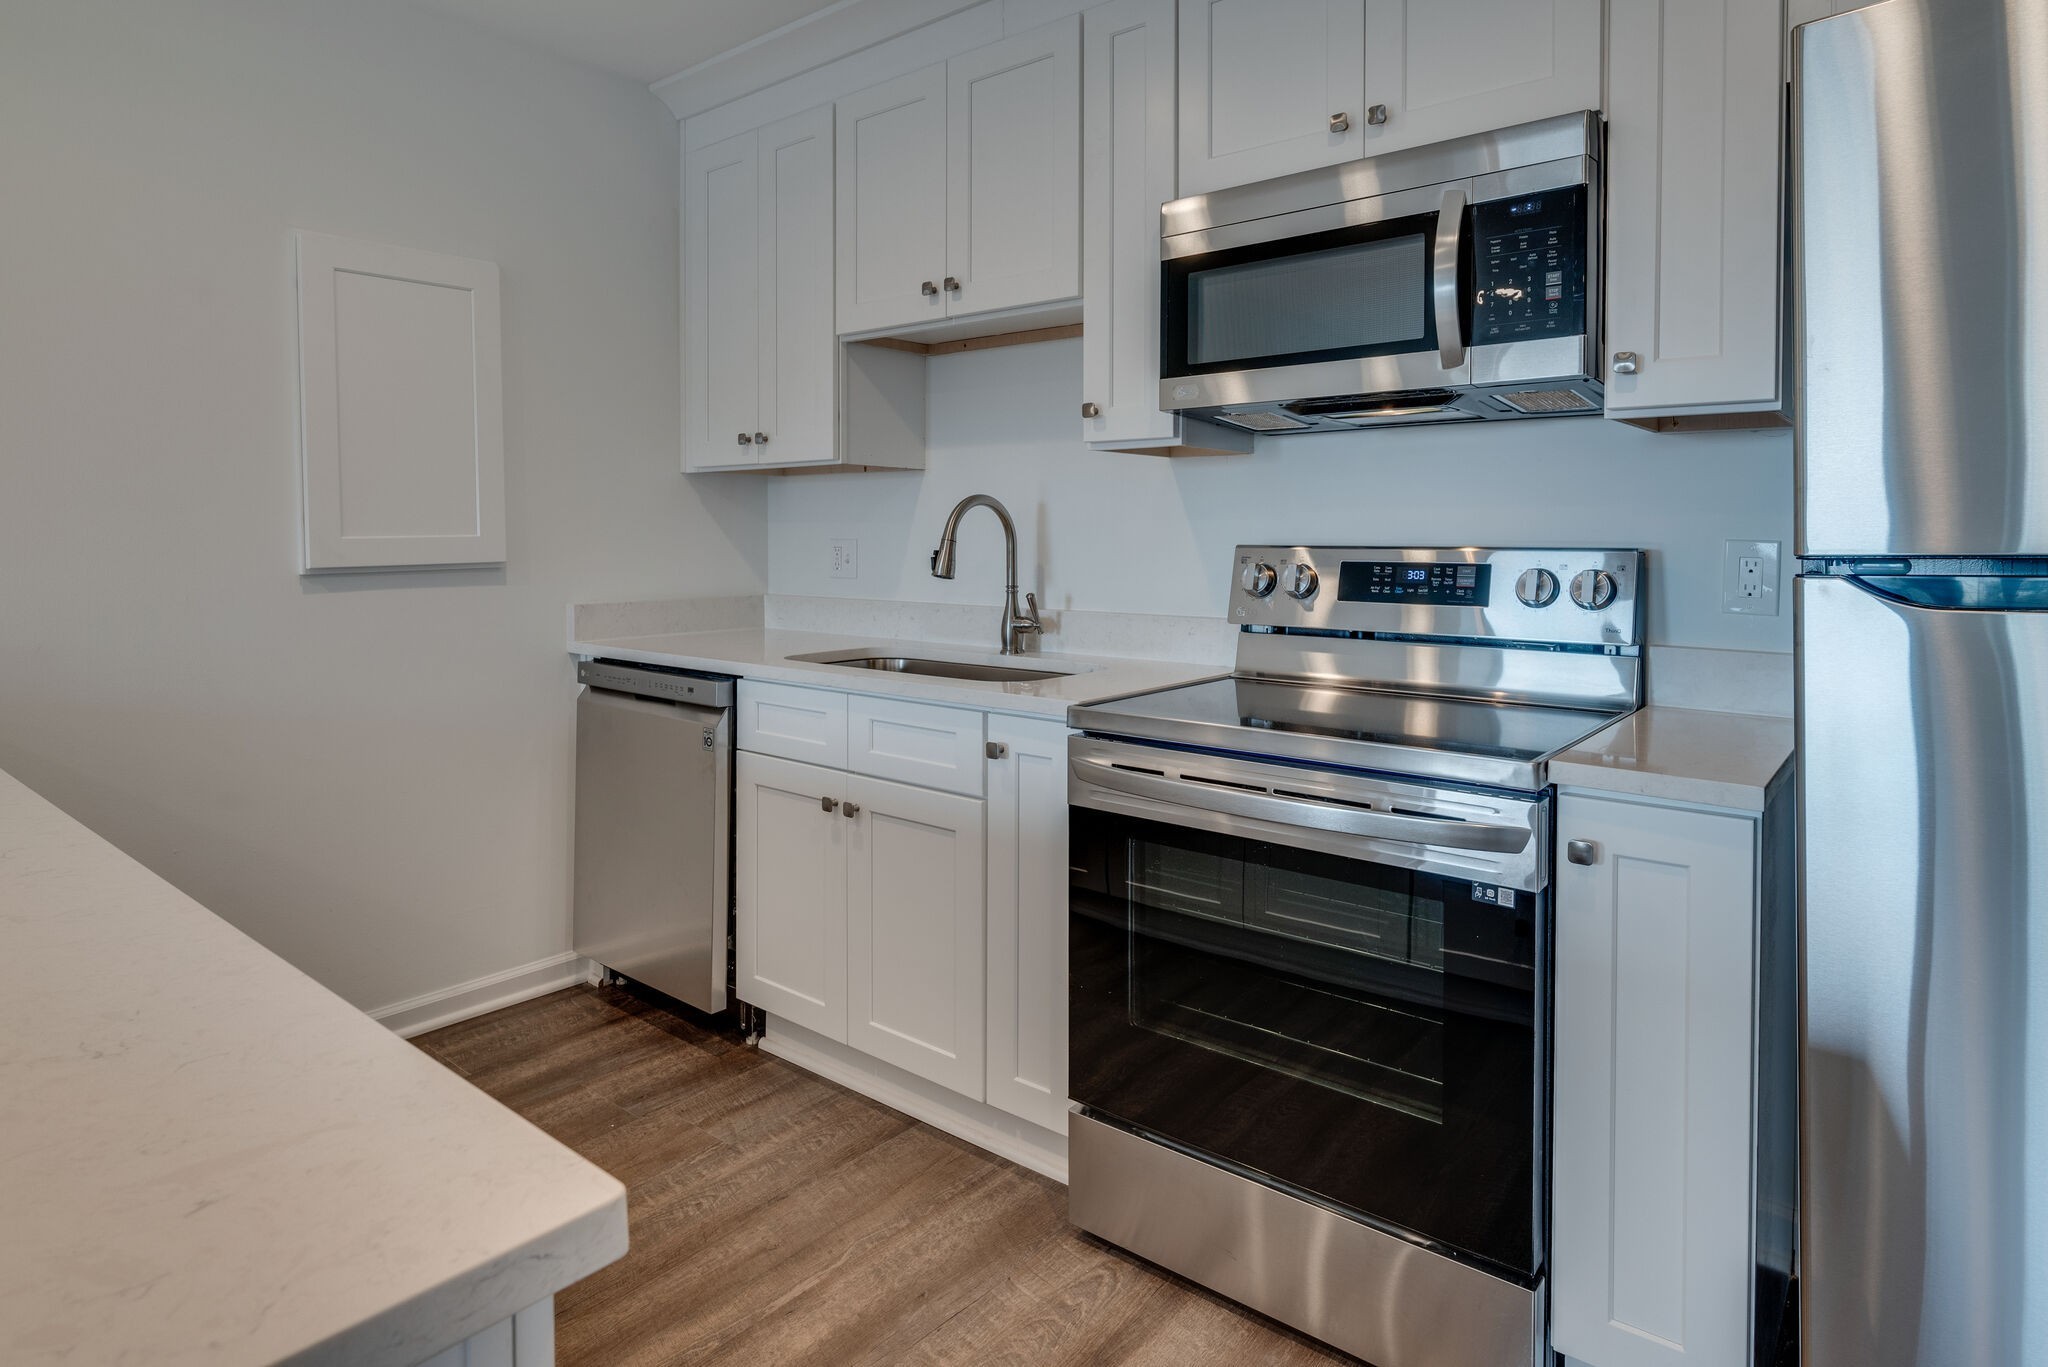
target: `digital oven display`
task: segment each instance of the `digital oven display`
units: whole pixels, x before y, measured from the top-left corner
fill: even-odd
[[[1491,566],[1471,563],[1346,562],[1340,566],[1338,593],[1339,601],[1413,603],[1429,605],[1482,606],[1487,600]]]

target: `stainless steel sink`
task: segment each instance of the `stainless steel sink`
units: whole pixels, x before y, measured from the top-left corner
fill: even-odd
[[[1024,682],[1066,677],[1069,671],[1020,668],[1011,666],[910,657],[855,654],[833,654],[789,657],[794,660],[852,668],[985,682]]]

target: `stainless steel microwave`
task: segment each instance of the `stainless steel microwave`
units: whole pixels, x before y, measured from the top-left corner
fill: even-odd
[[[1170,202],[1162,209],[1161,408],[1262,433],[1599,413],[1604,399],[1600,363],[1600,123],[1584,112]]]

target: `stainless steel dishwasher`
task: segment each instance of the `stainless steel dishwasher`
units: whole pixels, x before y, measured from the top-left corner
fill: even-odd
[[[596,659],[579,663],[578,680],[585,685],[578,702],[573,935],[574,950],[603,966],[705,1012],[721,1012],[728,1005],[732,782],[731,731],[734,679],[659,666]]]

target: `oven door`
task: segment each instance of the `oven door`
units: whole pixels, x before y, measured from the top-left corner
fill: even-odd
[[[1168,411],[1224,405],[1439,391],[1466,385],[1472,376],[1465,352],[1469,316],[1459,273],[1466,260],[1467,182],[1461,181],[1165,236],[1162,246],[1161,407]]]
[[[1548,945],[1547,799],[1471,793],[1083,738],[1070,742],[1070,1095],[1090,1113],[1533,1285],[1542,1268]]]

